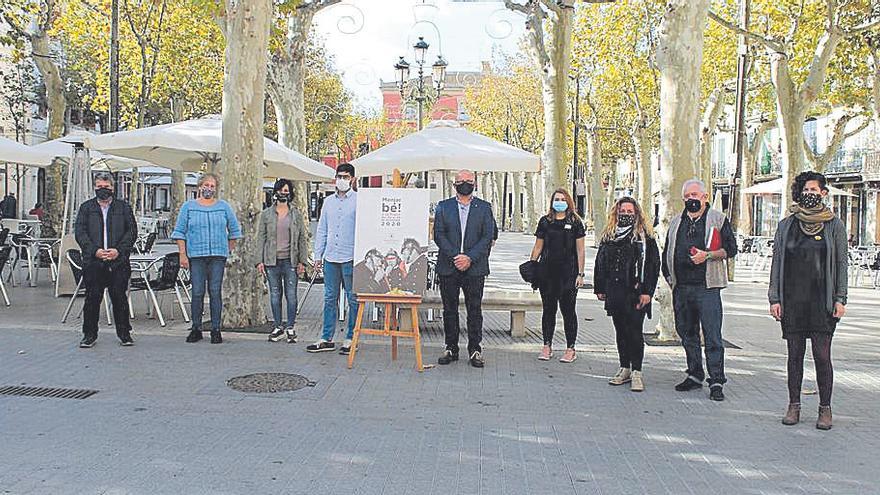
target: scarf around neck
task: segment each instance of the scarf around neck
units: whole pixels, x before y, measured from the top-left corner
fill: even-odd
[[[634,225],[623,227],[617,226],[614,238],[614,242],[620,242],[626,239],[633,231]]]
[[[821,232],[824,227],[824,223],[833,219],[835,215],[828,206],[823,203],[816,207],[807,209],[798,204],[794,204],[789,207],[789,213],[795,216],[798,221],[801,231],[808,236],[814,236]]]

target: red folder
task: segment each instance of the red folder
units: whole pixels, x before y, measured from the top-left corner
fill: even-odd
[[[716,227],[712,227],[708,239],[707,250],[712,251],[716,251],[722,248],[722,244],[720,232]]]

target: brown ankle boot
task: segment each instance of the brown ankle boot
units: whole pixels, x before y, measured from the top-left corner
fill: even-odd
[[[830,430],[832,427],[832,413],[831,406],[823,406],[819,405],[819,414],[818,419],[816,424],[816,428],[822,430]]]
[[[796,424],[799,422],[801,406],[799,403],[790,403],[787,412],[782,420],[782,424],[791,426]]]

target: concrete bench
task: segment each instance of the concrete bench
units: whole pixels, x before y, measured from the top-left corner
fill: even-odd
[[[537,292],[516,290],[485,289],[482,301],[482,310],[487,311],[508,311],[510,315],[510,332],[512,337],[525,337],[525,311],[541,311],[543,308],[540,296]],[[428,309],[442,309],[442,301],[438,292],[428,292],[423,296],[421,308]],[[409,313],[401,312],[400,323],[402,329],[412,328],[409,318]],[[466,309],[463,294],[459,298],[460,311]]]

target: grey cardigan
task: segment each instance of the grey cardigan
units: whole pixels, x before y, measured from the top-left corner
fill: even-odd
[[[274,204],[261,212],[256,239],[259,256],[258,263],[262,263],[268,266],[274,266],[277,262],[277,225],[278,217]],[[296,208],[290,207],[290,249],[290,259],[292,264],[307,263],[309,251],[307,233],[303,225],[300,213]]]
[[[831,314],[834,309],[834,303],[847,304],[848,276],[848,257],[847,234],[845,226],[840,218],[836,217],[826,223],[822,234],[825,239],[827,248],[826,267],[826,301],[826,310]],[[785,218],[779,223],[774,240],[772,261],[768,297],[770,304],[781,304],[784,312],[784,281],[785,247],[788,237],[788,233],[791,228],[798,228],[796,218],[792,215]]]

